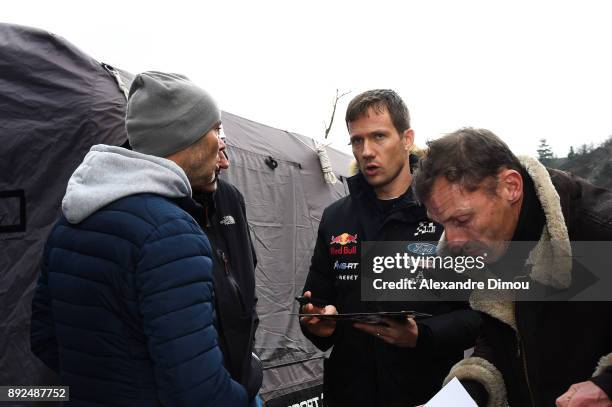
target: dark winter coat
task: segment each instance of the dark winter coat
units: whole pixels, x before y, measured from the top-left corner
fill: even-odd
[[[218,321],[219,344],[223,352],[225,364],[233,379],[244,385],[251,398],[260,390],[263,377],[262,364],[253,353],[255,334],[259,321],[256,310],[257,298],[255,294],[255,269],[257,262],[255,251],[252,243],[246,215],[246,210],[243,196],[234,186],[222,180],[218,180],[217,190],[212,194],[194,194],[195,201],[184,199],[179,202],[183,208],[189,212],[203,229],[211,242],[214,261],[213,271],[215,284],[215,302]]]
[[[555,405],[555,400],[573,384],[591,379],[612,397],[612,302],[552,302],[488,301],[473,293],[471,300],[472,307],[482,312],[483,322],[482,331],[473,356],[455,365],[446,379],[457,377],[466,383],[474,398],[490,407],[535,407]],[[612,241],[612,192],[594,186],[584,180],[556,170],[546,170],[537,160],[524,158],[522,162],[530,179],[525,184],[532,184],[536,210],[530,211],[536,215],[525,218],[522,213],[519,227],[528,233],[529,229],[538,228],[535,238],[540,241],[533,251],[533,266],[524,270],[530,270],[528,278],[532,283],[555,289],[571,289],[580,282],[584,271],[579,264],[564,255],[553,257],[539,254],[552,239],[556,246],[571,254],[571,241]],[[542,212],[542,222],[537,226],[537,210]]]

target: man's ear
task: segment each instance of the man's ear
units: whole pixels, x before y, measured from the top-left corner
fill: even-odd
[[[406,150],[406,151],[410,151],[410,150],[414,143],[414,131],[411,129],[407,129],[402,133],[402,137],[405,142]]]
[[[522,197],[523,193],[523,180],[521,175],[518,171],[511,169],[502,169],[498,175],[498,187],[500,191],[501,196],[507,200],[512,204],[519,201]]]

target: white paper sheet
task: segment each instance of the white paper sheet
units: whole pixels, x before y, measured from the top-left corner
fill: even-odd
[[[456,377],[455,377],[434,396],[430,401],[425,404],[425,407],[477,407],[477,405],[469,395],[468,393]]]

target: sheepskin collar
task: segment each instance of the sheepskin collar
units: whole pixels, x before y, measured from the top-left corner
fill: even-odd
[[[527,264],[532,265],[531,278],[544,285],[559,289],[564,289],[569,287],[571,283],[572,252],[569,237],[558,194],[545,167],[536,159],[529,157],[520,157],[521,163],[533,180],[536,194],[545,213],[546,223],[539,242],[530,254]]]

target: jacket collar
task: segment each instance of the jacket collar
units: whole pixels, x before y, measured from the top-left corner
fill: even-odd
[[[365,240],[375,240],[381,237],[378,235],[388,222],[396,222],[411,223],[422,220],[427,217],[425,208],[416,204],[412,190],[409,186],[407,190],[399,199],[399,201],[394,209],[388,212],[384,212],[372,187],[368,183],[360,172],[346,180],[349,188],[349,195],[357,209],[356,214],[363,229],[364,237]]]
[[[372,186],[368,184],[361,172],[358,172],[346,180],[348,185],[350,195],[358,199],[365,199],[374,205],[379,211],[381,209],[378,204],[378,199]],[[413,193],[412,188],[408,187],[407,191],[399,197],[400,199],[400,203],[399,208],[403,208],[415,204],[415,199]]]
[[[572,253],[569,236],[562,209],[559,196],[547,170],[538,160],[530,157],[522,156],[519,160],[533,181],[535,192],[544,212],[546,222],[539,241],[529,255],[526,264],[531,266],[530,278],[542,284],[558,289],[568,288],[571,284]],[[473,309],[483,312],[504,322],[517,330],[513,301],[491,300],[490,294],[475,290],[470,299],[470,303]],[[441,244],[445,241],[444,233],[441,237]]]
[[[215,204],[212,193],[200,193],[194,190],[192,197],[184,197],[173,199],[179,207],[191,215],[201,227],[210,227],[214,219],[214,215],[216,210]]]
[[[545,167],[536,159],[529,157],[520,157],[521,162],[534,182],[535,191],[546,217],[546,222],[540,240],[531,253],[527,262],[532,268],[530,276],[540,283],[558,289],[568,288],[571,284],[572,252],[568,231],[563,214],[559,196]]]

